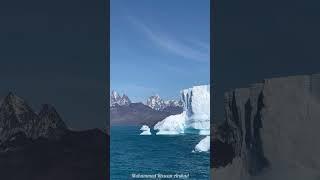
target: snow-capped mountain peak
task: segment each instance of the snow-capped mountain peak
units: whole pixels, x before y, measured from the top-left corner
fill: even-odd
[[[159,95],[153,95],[155,96],[151,96],[147,99],[146,104],[148,106],[153,109],[158,110],[162,110],[164,108],[165,104],[163,100],[161,99]]]
[[[117,105],[121,106],[125,105],[129,105],[131,102],[127,95],[123,94],[121,97],[117,92],[113,90],[111,93],[110,100],[110,106],[112,107]]]
[[[131,102],[128,96],[124,94],[123,95],[121,99],[120,104],[127,105],[129,105]]]
[[[113,95],[111,97],[115,99],[119,98],[120,96],[117,92],[113,90],[111,94]]]
[[[164,110],[167,108],[173,108],[175,109],[184,107],[183,106],[183,104],[181,100],[164,100],[158,95],[160,94],[156,94],[154,95],[149,97],[143,104],[155,110],[160,111]],[[117,92],[113,90],[112,92],[111,90],[110,101],[110,107],[121,106],[127,106],[131,104],[132,103],[128,96],[125,94],[122,95],[122,96]]]
[[[156,94],[157,95],[151,96],[147,99],[146,105],[153,109],[158,110],[163,110],[168,107],[182,107],[183,105],[181,101],[173,100],[166,100],[166,101],[162,99],[161,98],[160,96]]]

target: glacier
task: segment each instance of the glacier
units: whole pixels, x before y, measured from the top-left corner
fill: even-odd
[[[209,152],[210,150],[210,136],[207,136],[199,142],[195,147],[194,152]]]
[[[317,137],[319,137],[320,97],[320,74],[314,74],[310,75],[304,75],[274,78],[264,80],[260,83],[254,84],[247,88],[239,88],[225,93],[225,121],[218,131],[220,141],[233,150],[229,155],[232,160],[225,165],[219,165],[215,164],[212,171],[213,179],[230,180],[266,180],[271,179],[276,180],[291,179],[295,180],[302,179],[314,180],[320,178],[320,144]],[[225,153],[217,154],[213,158],[221,159]]]
[[[141,135],[152,135],[152,134],[149,127],[147,125],[143,125],[140,129],[142,131],[144,131],[139,134]]]
[[[198,86],[195,86],[191,88],[180,91],[181,96],[181,100],[183,104],[183,111],[181,114],[168,116],[168,117],[159,122],[154,126],[154,130],[157,131],[156,135],[170,135],[187,134],[191,134],[210,135],[210,85],[202,85]]]

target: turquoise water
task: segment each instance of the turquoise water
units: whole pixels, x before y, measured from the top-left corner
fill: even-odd
[[[118,180],[139,179],[137,178],[132,178],[132,174],[148,175],[150,177],[154,178],[156,174],[166,175],[168,177],[172,176],[172,178],[165,178],[168,179],[182,179],[195,180],[209,180],[210,164],[210,153],[193,153],[192,151],[196,145],[205,136],[191,135],[167,136],[158,136],[154,135],[148,136],[140,136],[140,127],[132,126],[112,126],[111,131],[110,152],[111,180]],[[141,178],[145,180],[149,178]]]

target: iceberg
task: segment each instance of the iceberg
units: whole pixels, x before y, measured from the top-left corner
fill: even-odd
[[[151,135],[151,133],[150,128],[146,125],[144,125],[139,129],[144,132],[140,133],[140,135]]]
[[[299,180],[303,179],[312,180],[319,179],[320,175],[320,144],[318,138],[320,134],[319,128],[320,106],[320,74],[314,74],[310,75],[301,75],[264,79],[261,83],[252,84],[248,87],[234,89],[225,93],[225,120],[219,129],[218,134],[219,140],[231,148],[232,153],[228,154],[221,153],[215,154],[216,162],[222,162],[227,155],[229,160],[221,164],[213,164],[214,168],[212,174],[212,179],[229,180]]]
[[[210,136],[207,136],[199,142],[195,147],[194,153],[195,152],[206,152],[210,151]]]
[[[158,130],[157,135],[175,135],[184,134],[185,124],[186,113],[184,111],[183,113],[176,115],[172,115],[157,123],[154,127],[155,130]]]
[[[191,134],[210,135],[210,85],[202,85],[200,86],[195,86],[191,88],[187,89],[181,91],[181,100],[183,103],[183,107],[184,109],[182,113],[177,115],[173,115],[169,116],[156,124],[153,129],[157,131],[156,135],[187,134],[187,133]]]

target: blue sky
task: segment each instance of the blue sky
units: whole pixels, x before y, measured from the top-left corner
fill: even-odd
[[[147,97],[158,93],[164,99],[178,99],[180,90],[191,87],[195,85],[208,84],[210,77],[210,13],[210,0],[111,0],[111,27],[110,42],[111,88],[121,93],[125,93],[134,101],[145,101]]]

